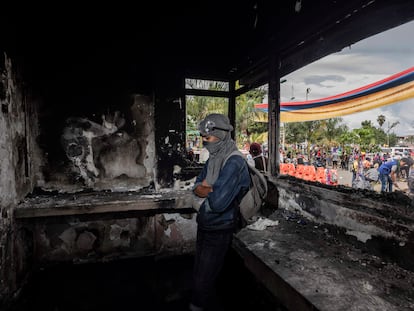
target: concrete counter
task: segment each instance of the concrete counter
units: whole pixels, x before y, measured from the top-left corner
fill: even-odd
[[[245,228],[237,234],[234,243],[234,248],[243,258],[246,265],[265,286],[275,296],[290,310],[325,310],[329,311],[370,310],[414,310],[414,273],[401,267],[386,256],[381,255],[381,249],[376,249],[361,242],[357,241],[355,237],[348,235],[338,227],[314,223],[293,212],[282,209],[278,210],[268,218],[279,221],[279,226],[269,227],[262,231],[255,231]],[[403,248],[403,244],[394,246]]]

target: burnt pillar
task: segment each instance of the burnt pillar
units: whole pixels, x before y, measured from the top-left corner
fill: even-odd
[[[269,88],[268,92],[269,104],[268,110],[269,116],[269,130],[268,128],[269,136],[269,154],[270,174],[275,175],[279,174],[280,152],[279,154],[280,143],[279,145],[280,137],[280,83],[279,85],[280,75],[279,66],[280,60],[277,55],[271,55],[270,60],[270,69]]]
[[[235,82],[236,81],[233,80],[229,81],[229,100],[228,115],[230,122],[233,126],[235,130],[231,133],[232,140],[233,139],[235,139],[236,125],[236,103],[235,86]]]
[[[186,128],[186,114],[184,88],[184,78],[180,75],[165,74],[157,83],[155,93],[155,121],[156,131],[155,135],[157,154],[158,155],[157,176],[159,186],[168,188],[173,186],[173,171],[174,165],[182,165],[186,154],[185,132]]]

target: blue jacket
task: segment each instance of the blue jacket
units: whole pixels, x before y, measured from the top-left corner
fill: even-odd
[[[382,164],[378,169],[379,173],[383,175],[386,175],[390,173],[392,168],[392,166],[397,165],[397,162],[394,160],[390,161],[388,161]]]
[[[236,227],[238,219],[238,205],[241,199],[248,189],[250,184],[250,177],[245,159],[238,155],[232,155],[226,162],[213,186],[213,191],[209,193],[206,199],[201,206],[197,218],[197,222],[200,229],[205,230],[222,230],[233,229]],[[207,169],[209,161],[207,160],[200,175],[196,178],[195,187],[205,179],[207,173]]]

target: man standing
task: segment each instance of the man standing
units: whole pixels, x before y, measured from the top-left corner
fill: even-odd
[[[251,155],[254,161],[254,167],[258,169],[259,171],[267,173],[268,158],[263,155],[261,145],[255,142],[250,145],[249,152]]]
[[[239,221],[239,202],[249,188],[250,180],[247,163],[231,138],[230,134],[233,129],[227,116],[220,114],[210,114],[200,122],[198,128],[202,137],[204,146],[209,152],[209,157],[200,174],[197,178],[193,190],[195,195],[204,200],[200,206],[197,217],[197,234],[196,251],[193,278],[193,290],[190,310],[203,310],[206,306],[218,275],[223,265],[226,254],[231,244],[232,238]]]
[[[403,172],[404,172],[404,177],[406,180],[408,179],[410,167],[414,164],[414,160],[411,157],[407,151],[404,151],[404,154],[400,161],[400,171]]]
[[[409,170],[408,179],[407,177],[407,182],[409,194],[410,197],[414,199],[414,162],[412,162],[412,164]]]

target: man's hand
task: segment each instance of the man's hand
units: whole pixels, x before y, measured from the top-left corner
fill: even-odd
[[[194,190],[194,193],[198,196],[202,198],[204,198],[208,196],[208,193],[212,192],[213,190],[211,186],[207,184],[207,183],[204,179],[202,183],[202,184],[197,186]]]

